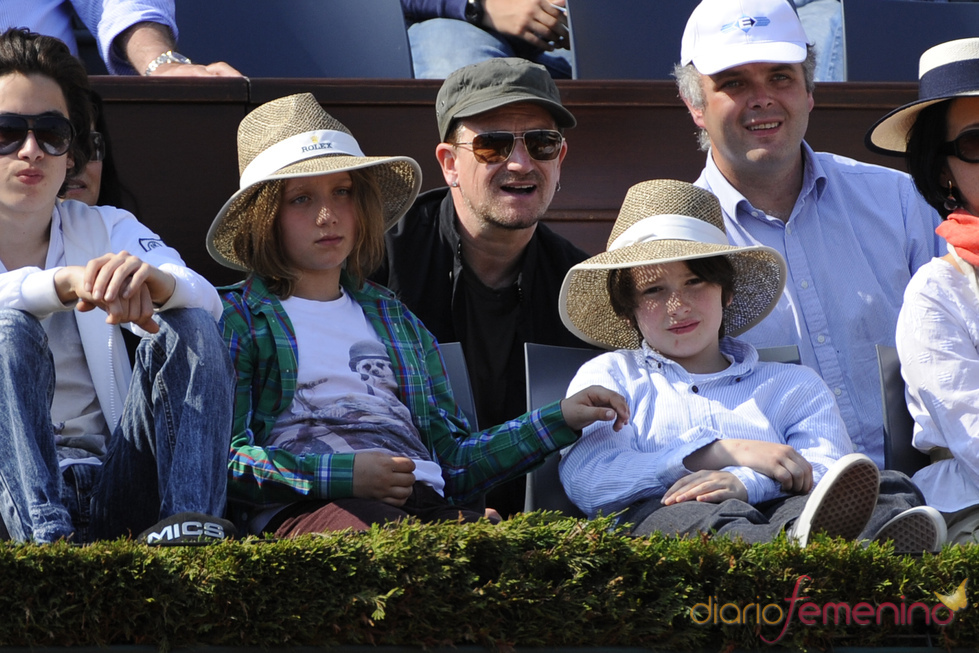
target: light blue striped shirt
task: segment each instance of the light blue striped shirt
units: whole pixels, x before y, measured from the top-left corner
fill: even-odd
[[[816,484],[834,461],[854,450],[831,393],[815,372],[801,365],[759,362],[754,346],[729,337],[721,340],[721,351],[733,364],[724,371],[712,374],[690,374],[680,365],[649,348],[644,342],[642,349],[605,353],[582,366],[569,387],[568,396],[594,383],[616,391],[626,397],[631,413],[630,422],[619,433],[612,430],[610,422],[598,422],[584,429],[582,438],[564,453],[560,466],[560,478],[569,498],[589,516],[621,510],[639,500],[663,495],[678,480],[691,472],[682,465],[686,456],[718,439],[744,439],[789,444],[811,463]],[[733,473],[746,487],[749,502],[753,504],[786,495],[776,481],[747,467],[729,467],[724,470]]]
[[[905,288],[916,270],[934,257],[945,254],[945,242],[934,233],[941,218],[919,195],[909,177],[901,172],[826,153],[815,153],[804,143],[804,184],[787,223],[754,208],[723,176],[709,154],[706,167],[696,184],[713,192],[721,202],[729,241],[736,245],[766,245],[780,252],[787,262],[788,274],[784,294],[773,312],[761,324],[738,336],[758,347],[798,345],[802,363],[816,370],[834,394],[849,434],[857,448],[883,469],[883,420],[875,344],[894,345],[896,323]]]
[[[99,52],[110,74],[138,74],[143,71],[134,71],[127,61],[112,49],[113,40],[125,30],[140,22],[151,22],[161,24],[169,28],[176,40],[177,35],[174,0],[70,0],[81,20],[92,34],[96,36]],[[0,29],[4,30],[10,27],[27,27],[36,32],[58,38],[68,44],[73,54],[77,54],[77,45],[66,4],[69,0],[16,0],[0,2]]]

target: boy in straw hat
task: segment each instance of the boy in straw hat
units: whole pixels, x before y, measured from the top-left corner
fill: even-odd
[[[571,268],[563,284],[560,307],[567,326],[583,339],[614,351],[585,363],[571,384],[569,393],[595,383],[617,391],[627,399],[631,422],[617,432],[595,423],[563,457],[559,473],[569,497],[590,516],[624,510],[623,521],[634,524],[634,534],[710,532],[740,536],[751,542],[770,541],[783,529],[803,546],[815,531],[848,538],[894,539],[898,551],[937,550],[944,539],[944,525],[934,509],[912,506],[920,501],[907,483],[911,497],[880,490],[880,472],[868,456],[855,454],[831,392],[813,370],[799,365],[760,362],[753,345],[731,338],[764,318],[779,299],[785,279],[785,266],[780,254],[765,246],[729,246],[718,201],[710,192],[679,181],[661,180],[640,183],[629,190],[609,239],[608,250]]]
[[[175,541],[228,535],[231,524],[216,517],[225,511],[227,446],[231,419],[232,373],[217,327],[222,307],[214,287],[185,266],[178,254],[126,211],[56,199],[67,178],[86,166],[92,113],[85,70],[61,41],[22,30],[9,30],[0,37],[0,267],[0,414],[0,511],[12,539],[45,542],[71,537],[77,542],[143,532],[148,540]],[[121,329],[122,325],[144,335],[136,355],[135,371],[130,365]]]
[[[365,157],[347,127],[325,112],[310,93],[284,97],[260,106],[242,120],[238,135],[241,188],[220,210],[208,234],[208,250],[221,264],[250,272],[247,280],[226,292],[223,328],[238,375],[231,448],[229,496],[238,522],[253,533],[268,532],[282,537],[347,528],[360,529],[412,515],[424,520],[475,520],[483,514],[457,508],[497,483],[525,473],[552,452],[576,440],[581,428],[597,419],[614,420],[613,431],[627,419],[622,398],[603,388],[591,388],[496,428],[472,434],[453,398],[436,340],[389,290],[364,280],[383,257],[383,232],[402,216],[417,195],[421,174],[416,161],[405,157]]]

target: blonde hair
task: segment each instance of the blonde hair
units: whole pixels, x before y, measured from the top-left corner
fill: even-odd
[[[302,273],[286,255],[279,232],[279,214],[285,186],[285,180],[273,180],[260,185],[252,195],[243,201],[241,211],[252,217],[235,235],[232,245],[233,252],[242,264],[264,280],[271,293],[283,299],[291,297]],[[381,190],[371,169],[349,170],[357,215],[357,237],[352,250],[345,262],[346,271],[358,289],[363,285],[363,280],[382,263],[384,252],[384,218]]]

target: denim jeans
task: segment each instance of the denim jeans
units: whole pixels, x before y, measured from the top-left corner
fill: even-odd
[[[565,79],[571,78],[571,54],[569,50],[562,49],[549,52],[540,50],[526,43],[508,39],[500,34],[487,31],[461,20],[448,18],[434,18],[412,24],[408,29],[408,34],[415,78],[444,79],[453,71],[464,66],[493,58],[506,57],[520,57],[545,66],[554,78]]]
[[[795,0],[799,16],[810,42],[814,44],[816,51],[815,81],[845,81],[846,77],[843,36],[842,7],[840,0]]]
[[[187,510],[219,516],[225,511],[227,466],[233,405],[233,369],[215,320],[202,309],[177,309],[157,314],[160,332],[144,338],[137,349],[134,373],[121,418],[109,440],[102,467],[67,469],[64,480],[59,469],[50,412],[54,385],[54,366],[45,333],[37,319],[18,310],[0,309],[0,511],[12,540],[48,542],[74,534],[75,542],[137,534],[163,518]]]

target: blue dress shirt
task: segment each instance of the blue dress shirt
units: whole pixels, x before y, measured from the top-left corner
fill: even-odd
[[[856,449],[872,458],[879,467],[884,468],[881,396],[875,344],[895,345],[895,330],[905,288],[916,270],[934,257],[945,254],[945,242],[934,233],[941,218],[923,199],[905,173],[827,153],[816,153],[803,142],[804,170],[803,186],[787,223],[754,207],[725,179],[709,153],[707,164],[696,184],[714,193],[720,200],[729,241],[735,245],[764,245],[778,250],[787,262],[788,274],[784,293],[774,311],[761,324],[738,336],[758,347],[798,345],[802,363],[816,370],[832,391]]]

